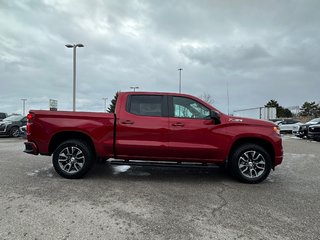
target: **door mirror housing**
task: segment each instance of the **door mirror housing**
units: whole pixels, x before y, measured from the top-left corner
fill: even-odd
[[[220,114],[217,112],[213,110],[210,110],[210,117],[214,122],[216,124],[221,124]]]

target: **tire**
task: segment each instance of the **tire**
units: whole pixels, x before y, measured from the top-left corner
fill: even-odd
[[[19,128],[17,127],[12,127],[10,130],[9,135],[12,137],[19,137],[20,135]]]
[[[271,170],[271,158],[269,153],[262,147],[258,145],[254,144],[245,144],[238,147],[231,155],[230,168],[232,175],[242,182],[253,184],[261,182],[267,178]]]
[[[81,178],[93,167],[94,161],[94,155],[91,148],[85,142],[75,139],[69,140],[62,143],[57,147],[53,154],[52,161],[54,167],[57,173],[61,176],[65,178],[72,179],[76,179]]]

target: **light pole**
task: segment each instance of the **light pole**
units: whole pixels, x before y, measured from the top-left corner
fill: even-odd
[[[65,46],[68,48],[73,48],[73,111],[76,111],[76,48],[79,47],[84,47],[84,45],[82,44],[66,44]]]
[[[104,110],[106,113],[107,109],[107,99],[109,98],[105,97],[101,99],[104,100],[105,108]]]
[[[228,116],[230,114],[229,107],[230,103],[229,94],[229,85],[228,80],[226,81],[227,87],[227,103],[228,107],[227,105],[228,109]]]
[[[135,89],[139,89],[139,87],[137,86],[133,87],[130,87],[131,90],[132,88],[135,93]]]
[[[178,69],[179,73],[179,93],[181,93],[181,71],[184,69],[180,68]]]
[[[25,116],[25,103],[27,100],[28,99],[25,98],[21,99],[23,103],[23,116]]]

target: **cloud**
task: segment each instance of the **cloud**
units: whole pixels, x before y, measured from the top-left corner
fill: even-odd
[[[181,47],[181,53],[189,59],[189,60],[197,62],[201,64],[208,64],[215,68],[221,68],[228,71],[234,71],[238,69],[245,69],[253,65],[258,66],[264,66],[266,61],[268,61],[271,59],[271,55],[262,47],[256,44],[251,46],[223,46],[203,47],[199,47],[185,46]]]
[[[284,106],[301,105],[305,101],[319,101],[318,87],[320,70],[320,28],[319,1],[224,1],[114,1],[46,0],[40,1],[26,0],[0,1],[0,88],[1,104],[0,111],[11,112],[21,112],[21,98],[28,98],[27,107],[46,109],[50,98],[57,99],[59,109],[72,110],[72,50],[65,47],[67,43],[83,43],[86,47],[77,49],[77,105],[79,110],[91,111],[103,111],[104,102],[101,97],[108,97],[110,102],[117,90],[130,91],[130,86],[139,86],[141,90],[178,92],[178,68],[182,67],[182,91],[198,96],[205,92],[214,96],[217,107],[226,112],[226,85],[228,81],[231,109],[248,108],[263,105],[271,99],[275,99]]]

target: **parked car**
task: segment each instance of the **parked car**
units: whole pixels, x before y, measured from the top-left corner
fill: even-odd
[[[308,128],[312,125],[320,124],[320,118],[315,118],[308,122],[299,126],[299,127],[293,129],[293,132],[296,136],[301,138],[308,137]]]
[[[308,133],[308,138],[319,141],[320,139],[320,124],[316,125],[313,125],[309,126]]]
[[[7,114],[7,113],[0,112],[0,121],[8,117]]]
[[[0,122],[0,135],[2,135],[14,137],[19,137],[19,128],[22,126],[27,124],[27,117],[20,115],[13,115],[11,116],[6,118],[1,121]]]
[[[302,123],[296,120],[291,119],[287,119],[282,121],[281,121],[277,123],[279,127],[280,131],[280,133],[292,133],[294,128],[297,127],[298,127],[304,123]]]

